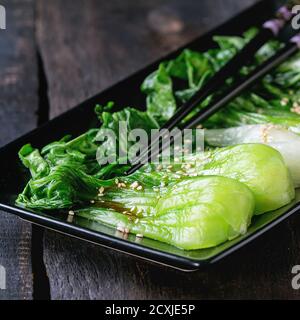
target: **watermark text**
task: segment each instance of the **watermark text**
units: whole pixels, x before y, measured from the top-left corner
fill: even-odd
[[[300,288],[300,265],[295,265],[292,269],[291,273],[295,275],[292,279],[292,280],[291,284],[293,289],[295,290],[299,290]]]
[[[6,290],[6,270],[1,264],[0,267],[0,290]]]
[[[160,129],[145,130],[141,128],[137,128],[132,130],[128,130],[128,125],[126,121],[119,121],[117,131],[107,128],[101,128],[96,136],[95,141],[100,144],[96,154],[97,160],[100,166],[114,163],[123,164],[134,164],[141,163],[141,164],[162,162],[168,164],[172,162],[176,159],[176,162],[182,162],[187,155],[204,151],[204,130],[200,129],[185,129],[181,130],[176,128],[170,131],[166,129],[158,130]],[[151,144],[151,157],[141,157],[141,155]]]
[[[0,5],[0,30],[5,30],[6,28],[6,10],[4,6],[2,5]]]

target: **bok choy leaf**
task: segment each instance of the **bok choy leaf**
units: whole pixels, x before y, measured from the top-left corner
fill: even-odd
[[[224,129],[216,129],[206,130],[205,137],[208,144],[212,146],[221,147],[245,143],[260,143],[269,145],[280,152],[284,159],[291,173],[295,187],[300,187],[300,136],[290,131],[283,127],[268,124],[266,125],[249,125]]]
[[[168,243],[186,250],[192,250],[212,247],[245,233],[251,221],[254,207],[254,198],[252,193],[244,184],[232,179],[221,177],[200,177],[198,178],[191,178],[173,185],[166,192],[157,203],[154,209],[154,214],[149,217],[137,218],[120,213],[114,210],[94,207],[77,211],[76,214],[91,220],[100,222],[113,227],[116,227],[157,240]]]
[[[232,178],[244,183],[250,188],[254,195],[255,199],[255,214],[260,214],[277,209],[291,202],[295,196],[295,192],[293,182],[289,171],[280,153],[276,150],[268,146],[261,144],[243,144],[235,146],[224,148],[190,157],[187,161],[195,161],[195,167],[186,171],[189,173],[200,175],[218,175]]]

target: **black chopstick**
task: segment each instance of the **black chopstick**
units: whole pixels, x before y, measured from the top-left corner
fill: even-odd
[[[166,129],[171,130],[179,124],[194,108],[198,106],[201,101],[205,100],[208,96],[212,94],[220,87],[224,85],[227,79],[232,77],[246,64],[253,60],[255,53],[268,41],[279,34],[280,31],[293,16],[292,12],[286,7],[281,7],[277,13],[278,17],[264,23],[259,33],[237,54],[210,79],[190,100],[182,105],[177,112],[171,119],[167,121],[161,129]]]
[[[253,58],[255,53],[269,40],[278,34],[279,32],[292,17],[291,8],[288,6],[282,6],[277,13],[277,17],[264,23],[262,28],[258,35],[253,39],[218,72],[212,77],[204,87],[200,90],[187,102],[182,105],[176,113],[161,129],[171,130],[177,126],[196,106],[210,95],[219,87],[223,85],[227,79],[235,74],[248,62]],[[158,142],[159,137],[153,140],[145,151],[141,153],[136,162],[141,164],[132,167],[126,174],[130,174],[139,168],[151,152],[152,146]]]
[[[194,128],[202,122],[206,120],[211,116],[221,109],[245,90],[255,84],[255,82],[262,78],[277,66],[284,62],[288,58],[299,51],[300,47],[300,34],[293,37],[288,44],[274,55],[259,66],[253,71],[245,78],[238,80],[234,85],[230,87],[219,97],[211,104],[206,107],[184,124],[184,129],[190,129]],[[152,159],[159,155],[166,146],[161,144],[158,149],[152,150],[152,153],[148,155],[148,160]],[[128,174],[134,173],[138,169],[144,165],[140,163],[131,168],[127,173]],[[170,143],[168,146],[174,142],[175,137],[174,136],[170,139]]]
[[[224,85],[227,79],[235,76],[242,67],[253,59],[257,51],[269,40],[278,35],[280,31],[293,16],[290,6],[284,6],[279,9],[277,13],[277,17],[264,23],[262,28],[256,37],[255,37],[237,54],[223,67],[205,84],[203,88],[196,93],[190,100],[182,105],[172,118],[163,125],[162,129],[172,130],[196,107],[210,95],[220,87]],[[137,164],[133,165],[126,173],[128,175],[132,174],[141,167],[148,160],[153,157],[153,153],[151,152],[153,145],[157,145],[160,138],[159,134],[141,154],[136,161]]]
[[[248,88],[268,73],[277,66],[284,62],[288,58],[299,51],[300,47],[300,35],[296,35],[298,36],[293,37],[289,43],[282,49],[272,57],[266,61],[252,72],[244,79],[238,82],[228,89],[210,105],[204,108],[187,122],[185,123],[184,128],[189,129],[193,128],[202,122],[206,120],[239,95],[243,91]]]

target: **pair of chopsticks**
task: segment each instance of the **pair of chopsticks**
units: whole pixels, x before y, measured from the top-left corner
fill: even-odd
[[[244,65],[252,61],[257,51],[268,41],[279,34],[279,33],[293,17],[292,8],[290,4],[279,9],[275,18],[264,23],[259,33],[237,54],[222,68],[187,102],[182,105],[176,113],[161,129],[172,130],[196,107],[211,94],[215,92],[218,88],[223,86],[228,78],[235,76]],[[244,90],[249,87],[262,77],[299,50],[300,46],[300,34],[291,39],[288,44],[276,54],[254,70],[244,79],[238,81],[211,104],[203,109],[186,123],[183,128],[191,129],[214,114]],[[161,153],[165,146],[161,146],[158,148],[154,148],[160,140],[159,134],[150,144],[148,148],[136,159],[136,164],[131,167],[126,173],[128,175],[132,174],[146,163]],[[175,137],[172,137],[173,142]]]

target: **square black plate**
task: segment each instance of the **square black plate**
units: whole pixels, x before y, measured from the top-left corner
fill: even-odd
[[[0,208],[17,215],[23,219],[57,231],[136,256],[186,271],[196,270],[203,266],[217,261],[253,240],[300,209],[300,190],[297,191],[297,199],[289,205],[276,211],[255,218],[247,234],[243,236],[214,248],[194,251],[184,251],[160,242],[145,238],[136,242],[135,237],[131,236],[126,240],[119,237],[114,230],[105,226],[75,217],[72,223],[68,222],[65,216],[22,209],[15,206],[15,199],[22,190],[29,178],[28,173],[20,163],[17,153],[24,144],[29,143],[39,148],[68,134],[78,135],[89,128],[97,126],[97,120],[94,114],[94,107],[96,103],[104,104],[111,100],[115,101],[117,106],[135,106],[145,107],[145,96],[141,94],[139,88],[144,78],[155,69],[162,60],[173,58],[184,48],[181,48],[171,54],[145,68],[94,97],[84,102],[75,108],[0,149]],[[277,1],[266,1],[261,2],[235,17],[228,22],[183,47],[195,50],[206,50],[214,46],[212,36],[218,34],[240,34],[251,26],[260,24],[278,8]],[[137,93],[132,96],[132,92]]]

